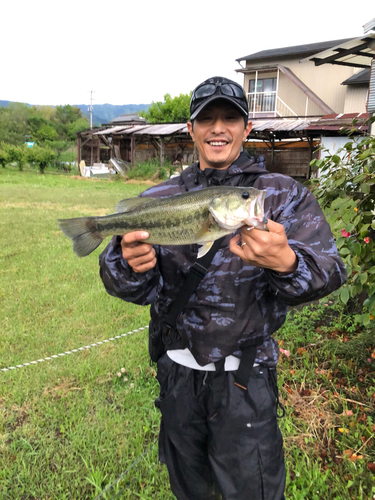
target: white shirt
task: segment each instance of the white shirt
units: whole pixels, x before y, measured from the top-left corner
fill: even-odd
[[[209,371],[216,371],[215,364],[212,362],[204,366],[200,366],[196,361],[194,357],[188,348],[183,349],[169,350],[167,352],[168,357],[173,361],[179,364],[196,370]],[[236,371],[238,368],[240,363],[240,359],[232,355],[230,355],[225,358],[224,371]],[[254,362],[254,366],[258,366],[258,364]]]

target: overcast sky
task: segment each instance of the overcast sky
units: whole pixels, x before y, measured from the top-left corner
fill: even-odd
[[[103,2],[80,0],[49,1],[37,0],[32,2],[8,0],[2,4],[0,38],[1,56],[0,99],[46,105],[90,103],[90,90],[95,91],[93,104],[138,104],[161,100],[166,92],[173,96],[188,92],[206,78],[217,75],[228,77],[243,83],[243,76],[234,71],[239,67],[236,59],[261,50],[360,36],[363,32],[363,25],[375,17],[375,0],[343,1],[333,0],[317,0],[309,3],[291,0],[266,1],[220,0],[215,1],[195,0],[180,2],[173,0],[110,0]]]

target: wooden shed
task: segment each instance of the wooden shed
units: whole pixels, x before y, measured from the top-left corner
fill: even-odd
[[[186,123],[172,123],[168,124],[147,124],[106,126],[78,133],[78,141],[79,161],[84,160],[87,166],[96,163],[108,163],[111,158],[117,158],[133,165],[158,157],[162,166],[165,160],[186,165],[190,164],[197,160],[197,153],[188,131]],[[310,162],[318,145],[319,131],[307,133],[306,130],[311,121],[298,118],[281,118],[253,119],[253,128],[244,146],[250,153],[265,156],[268,171],[281,173],[295,177],[308,178],[310,170]]]

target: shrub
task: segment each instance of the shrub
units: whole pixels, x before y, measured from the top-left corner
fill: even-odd
[[[334,295],[338,296],[343,304],[347,304],[350,298],[363,303],[362,314],[355,315],[356,320],[366,325],[375,315],[375,257],[374,253],[375,225],[375,137],[368,136],[360,138],[351,139],[335,155],[329,154],[327,149],[322,150],[327,154],[326,158],[312,161],[311,166],[320,170],[320,177],[312,180],[312,190],[319,202],[331,227],[340,255],[346,266],[348,274],[348,280]]]
[[[43,148],[39,146],[34,146],[33,148],[28,150],[28,161],[33,164],[37,166],[43,175],[46,167],[51,163],[52,163],[56,156],[56,153],[49,148]]]
[[[165,162],[165,164],[162,168],[158,159],[153,159],[151,160],[142,162],[136,165],[131,169],[127,171],[127,175],[129,179],[136,179],[159,180],[164,180],[168,179],[173,172],[174,168],[169,162]]]
[[[8,155],[6,147],[4,143],[1,143],[0,146],[0,164],[4,169],[9,160],[8,159]]]
[[[26,147],[25,146],[21,146],[7,145],[6,148],[7,155],[8,159],[8,163],[12,163],[17,165],[21,172],[26,161],[27,155]]]

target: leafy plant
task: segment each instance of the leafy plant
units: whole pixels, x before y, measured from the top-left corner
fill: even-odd
[[[39,169],[43,175],[45,168],[56,158],[56,153],[49,148],[43,148],[38,146],[34,146],[33,148],[28,151],[28,161],[36,165]]]
[[[327,156],[323,159],[311,161],[312,168],[319,169],[320,176],[312,181],[312,190],[319,202],[331,227],[341,257],[346,265],[348,276],[346,284],[334,293],[346,305],[351,298],[359,302],[366,308],[354,317],[366,326],[375,315],[375,258],[374,254],[375,224],[375,137],[369,136],[357,139],[350,136],[350,140],[332,156],[327,149],[323,149]]]
[[[147,119],[151,123],[157,123],[172,122],[181,123],[188,121],[190,116],[190,105],[191,93],[187,94],[181,94],[172,98],[170,94],[168,93],[164,95],[164,101],[152,102],[151,106],[145,111],[140,112],[139,115]]]
[[[9,160],[8,161],[8,156],[5,144],[4,143],[0,143],[0,164],[4,169],[5,167]]]
[[[26,161],[26,148],[23,146],[19,146],[7,145],[6,148],[8,160],[8,163],[15,163],[18,167],[21,172]]]

